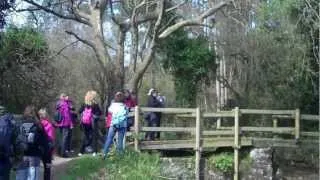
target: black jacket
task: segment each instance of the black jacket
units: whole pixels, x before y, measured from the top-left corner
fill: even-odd
[[[27,147],[23,154],[26,156],[32,156],[41,157],[41,158],[47,155],[50,151],[49,143],[50,143],[44,130],[40,124],[35,123],[35,119],[28,117],[24,117],[26,118],[23,118],[21,123],[33,123],[32,127],[30,128],[30,132],[34,133],[35,135],[35,143],[29,144],[27,144]]]
[[[85,104],[84,104],[80,107],[79,112],[79,114],[83,114],[82,113],[85,109],[87,107],[91,107],[92,109],[92,114],[93,112],[94,116],[99,117],[102,115],[102,112],[98,104],[89,105]]]
[[[161,107],[162,106],[161,102],[160,101],[159,102],[157,98],[153,96],[149,96],[148,99],[147,107],[154,107],[152,108]]]

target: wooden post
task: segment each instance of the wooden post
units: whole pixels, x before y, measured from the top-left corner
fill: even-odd
[[[220,116],[217,120],[217,129],[220,129],[221,127],[221,118]]]
[[[139,108],[139,106],[137,106],[135,107],[134,116],[134,123],[135,137],[134,135],[135,139],[134,141],[135,151],[139,151],[139,111],[140,113]]]
[[[234,125],[234,180],[238,180],[239,176],[239,148],[240,150],[239,141],[239,107],[237,107],[235,108]]]
[[[200,168],[201,152],[201,146],[200,142],[201,134],[201,114],[199,106],[197,109],[196,107],[196,145],[195,149],[196,153],[195,166],[195,174],[196,180],[199,180],[200,178]]]
[[[296,109],[295,114],[295,138],[297,141],[300,137],[300,109]]]
[[[274,117],[273,120],[273,128],[277,128],[278,120],[278,119]],[[273,138],[276,138],[278,136],[274,135]]]

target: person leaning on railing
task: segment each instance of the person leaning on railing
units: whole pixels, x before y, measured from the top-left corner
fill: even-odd
[[[150,112],[146,114],[145,119],[148,126],[149,127],[160,127],[160,115],[161,113],[154,112]],[[157,99],[157,92],[155,89],[151,88],[149,91],[148,96],[148,100],[147,107],[155,108],[159,108],[162,107],[162,103]],[[146,141],[147,140],[151,140],[160,139],[160,132],[147,132],[145,136]]]

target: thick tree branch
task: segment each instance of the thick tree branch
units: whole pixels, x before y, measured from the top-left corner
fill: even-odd
[[[46,6],[43,6],[39,4],[32,0],[22,0],[26,2],[27,2],[27,3],[32,5],[36,7],[34,8],[38,8],[46,12],[56,16],[63,19],[76,21],[77,22],[88,25],[88,26],[92,26],[92,24],[87,20],[79,17],[73,14],[74,15],[65,15],[61,13],[55,11]]]
[[[151,63],[154,55],[154,50],[156,43],[157,38],[160,27],[163,18],[164,10],[165,12],[164,5],[164,0],[159,0],[157,9],[159,16],[158,14],[157,20],[153,29],[152,39],[150,45],[147,49],[147,52],[144,60],[140,67],[134,75],[133,79],[131,80],[130,84],[132,87],[130,88],[136,90],[138,84],[143,75]]]
[[[222,8],[229,4],[229,3],[233,1],[229,0],[226,0],[226,1],[221,2],[216,5],[213,7],[209,9],[199,16],[193,19],[187,20],[182,21],[175,24],[169,27],[159,35],[159,38],[165,38],[167,37],[174,32],[179,29],[186,26],[197,25],[198,25],[202,24],[203,20],[208,17],[212,15]]]

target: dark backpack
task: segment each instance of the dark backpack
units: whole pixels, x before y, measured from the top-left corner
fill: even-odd
[[[10,114],[6,114],[0,117],[0,159],[8,157],[11,155],[11,149],[13,144],[14,144],[13,140],[13,136],[14,128],[12,122],[13,116]]]
[[[39,136],[36,130],[37,129],[33,127],[36,126],[35,123],[29,122],[24,122],[26,123],[22,123],[20,128],[20,132],[22,135],[24,143],[28,145],[34,145],[38,144],[37,139],[38,141],[38,136]]]

